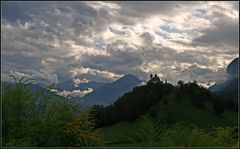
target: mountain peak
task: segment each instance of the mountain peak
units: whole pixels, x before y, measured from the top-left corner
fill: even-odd
[[[226,71],[229,75],[238,77],[238,73],[239,63],[239,58],[236,58],[232,61],[231,62],[227,67],[227,70]]]
[[[89,106],[90,105],[98,104],[107,105],[112,103],[127,92],[131,91],[133,88],[140,84],[141,84],[142,81],[135,76],[131,74],[128,74],[123,76],[117,80],[111,83],[106,84],[104,85],[100,88],[84,96],[82,99],[83,100],[85,105]]]
[[[131,81],[135,81],[139,82],[137,81],[141,82],[141,80],[134,75],[132,74],[127,74],[123,76],[122,77],[115,81],[113,82],[118,82],[124,80],[129,81],[133,80]]]
[[[122,77],[131,77],[138,78],[132,74],[127,74]]]
[[[228,75],[226,79],[213,85],[214,86],[210,86],[209,89],[212,92],[225,92],[234,91],[238,90],[238,77],[239,71],[238,73],[239,63],[239,58],[235,58],[235,59],[231,61],[231,62],[227,67],[226,72]]]

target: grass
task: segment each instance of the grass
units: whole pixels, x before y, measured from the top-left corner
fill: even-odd
[[[140,120],[138,118],[137,120],[129,122],[121,122],[111,126],[102,128],[101,131],[104,136],[105,143],[108,144],[121,142],[124,143],[132,142],[133,141],[132,138],[136,138],[136,132],[139,131],[140,124]]]

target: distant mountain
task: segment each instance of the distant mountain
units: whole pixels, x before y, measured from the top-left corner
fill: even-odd
[[[235,58],[228,66],[226,72],[230,75],[234,77],[238,77],[239,71],[238,72],[239,68],[239,58]]]
[[[232,77],[234,78],[230,78],[225,81],[224,81],[220,83],[214,84],[214,85],[209,87],[209,90],[214,93],[221,92],[237,91],[238,89],[238,78],[236,77]]]
[[[44,87],[39,86],[39,84],[28,84],[26,87],[26,89],[36,97],[35,100],[36,98],[36,102],[37,104],[43,99],[42,96],[39,96],[36,94],[40,93],[44,93],[45,97],[47,95],[49,97],[54,97],[51,99],[57,99],[62,98],[64,97],[57,94],[58,93],[53,92],[48,89]],[[4,86],[10,86],[14,87],[15,85],[15,83],[11,82],[1,82],[3,88],[1,89],[4,89]],[[36,95],[38,96],[35,96]]]
[[[40,85],[33,84],[29,84],[28,83],[27,88],[30,92],[35,92],[41,89],[43,89],[43,87],[38,86]],[[2,82],[2,86],[9,85],[11,86],[15,84],[12,82]]]
[[[68,80],[70,81],[67,81],[63,83],[58,84],[58,88],[62,90],[66,90],[70,91],[77,90],[84,90],[88,88],[93,88],[91,89],[95,90],[103,86],[106,83],[101,82],[91,81],[87,83],[80,83],[78,87],[76,87],[74,82],[72,80]]]
[[[142,81],[135,76],[131,74],[128,74],[115,81],[111,83],[108,83],[90,93],[84,96],[84,97],[80,99],[83,100],[83,104],[87,106],[90,106],[96,104],[103,105],[107,105],[112,103],[117,100],[120,96],[124,95],[125,93],[130,91],[135,87],[140,84],[141,84]]]
[[[220,95],[221,95],[227,98],[228,97],[232,99],[233,97],[236,98],[237,98],[238,93],[239,89],[238,87],[239,75],[238,68],[239,70],[239,58],[235,58],[227,67],[226,72],[228,74],[228,78],[224,81],[217,83],[210,87],[209,88],[210,91],[215,94]]]
[[[41,90],[39,89],[43,89],[43,87],[41,87],[38,85],[33,84],[29,84],[28,86],[27,84],[27,89],[32,92],[35,92]]]
[[[238,89],[238,78],[239,72],[238,74],[239,64],[239,58],[235,58],[227,67],[226,72],[228,74],[228,78],[224,81],[217,83],[212,86],[209,87],[209,90],[212,92],[220,92],[233,91],[237,91]]]
[[[93,88],[91,89],[95,90],[101,87],[105,84],[107,83],[92,81],[91,81],[87,83],[80,83],[79,87],[77,87],[81,90],[85,90],[87,88]]]
[[[75,90],[73,89],[77,87],[74,86],[74,82],[72,80],[68,80],[68,81],[61,83],[58,84],[58,89],[63,90]]]

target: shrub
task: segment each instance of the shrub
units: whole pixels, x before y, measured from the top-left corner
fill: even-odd
[[[3,138],[3,146],[12,147],[23,147],[46,146],[50,147],[65,146],[94,146],[99,144],[99,133],[94,128],[94,121],[89,119],[89,115],[84,114],[84,112],[80,112],[81,106],[75,102],[52,93],[45,89],[35,93],[28,91],[26,87],[30,81],[24,78],[18,79],[14,76],[15,84],[5,84],[3,87],[2,106],[3,116],[2,118],[3,120],[2,134]],[[74,133],[67,133],[68,137],[68,141],[65,141],[66,135],[62,133],[63,128],[67,128],[74,131]],[[81,139],[82,141],[78,140]]]
[[[141,123],[140,130],[137,135],[139,136],[140,140],[140,141],[144,142],[148,142],[146,143],[150,146],[153,145],[159,141],[160,134],[162,133],[165,127],[163,126],[165,125],[160,125],[160,123],[156,121],[154,121],[150,118],[145,116],[141,116]]]
[[[237,145],[237,139],[234,139],[234,135],[235,136],[232,132],[234,131],[234,128],[226,127],[218,127],[207,131],[198,127],[195,125],[187,125],[183,123],[177,123],[167,128],[162,134],[160,139],[161,145],[169,147],[236,147]]]
[[[83,112],[79,117],[68,123],[63,127],[62,131],[64,136],[65,136],[64,140],[67,146],[78,146],[76,147],[83,146],[100,146],[102,141],[98,129],[95,129],[95,121],[90,117],[89,112]]]

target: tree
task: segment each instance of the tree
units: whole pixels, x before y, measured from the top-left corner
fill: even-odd
[[[78,140],[79,136],[83,136],[84,140],[90,142],[93,147],[95,143],[99,144],[97,140],[98,136],[97,130],[92,127],[94,121],[90,121],[87,119],[88,115],[84,115],[85,119],[81,119],[84,117],[80,114],[81,106],[73,101],[57,95],[45,89],[35,93],[30,92],[27,88],[29,81],[24,78],[16,79],[18,78],[14,77],[15,83],[13,84],[7,84],[3,85],[2,99],[3,123],[3,132],[2,130],[3,138],[3,147],[32,147],[36,146],[41,147],[46,146],[50,147],[63,146],[71,146],[72,144],[81,146],[85,146],[85,143],[75,144],[68,139],[67,144],[65,140],[66,136],[61,130],[66,126],[70,129],[75,129],[76,126],[77,128],[78,135],[68,133],[68,137],[72,138],[72,141]],[[85,131],[78,131],[79,129]]]
[[[35,103],[34,96],[26,89],[26,85],[28,84],[30,80],[25,79],[25,77],[23,77],[19,79],[17,77],[11,76],[15,81],[14,85],[8,84],[3,85],[2,107],[3,115],[2,114],[3,124],[3,145],[6,146],[17,143],[21,142],[25,142],[21,145],[25,145],[29,143],[31,143],[24,138],[26,128],[24,125],[27,120],[32,120],[35,116],[34,112],[35,108]],[[18,141],[21,137],[21,141]]]
[[[181,88],[179,89],[183,88],[184,84],[184,81],[180,80],[179,82],[178,80],[177,86],[178,84],[178,88]]]
[[[102,140],[101,139],[98,129],[95,129],[95,121],[90,115],[90,111],[86,111],[82,113],[81,113],[79,117],[68,123],[63,127],[62,131],[65,137],[63,140],[66,143],[65,146],[71,146],[75,147],[86,146],[92,146],[101,145]]]
[[[219,97],[213,97],[212,104],[214,110],[217,116],[218,114],[219,116],[224,113],[225,109],[225,106],[221,98]]]

